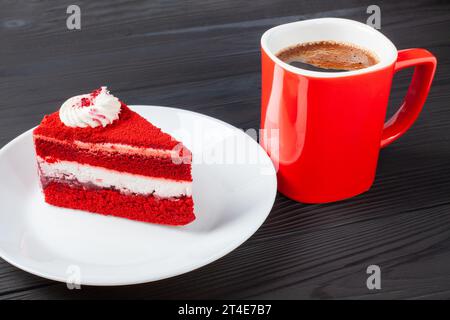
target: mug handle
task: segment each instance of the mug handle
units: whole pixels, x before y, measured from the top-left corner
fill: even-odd
[[[405,68],[411,67],[415,67],[411,83],[402,104],[397,112],[386,122],[382,134],[381,149],[396,140],[408,130],[417,118],[422,108],[428,94],[434,75],[437,63],[435,56],[425,49],[413,48],[415,49],[407,49],[398,51],[398,57],[394,67],[394,73]]]

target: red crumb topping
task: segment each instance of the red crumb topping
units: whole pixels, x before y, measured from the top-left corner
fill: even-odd
[[[91,99],[87,98],[82,98],[81,101],[81,106],[83,107],[90,106],[92,101]]]
[[[77,140],[89,143],[116,143],[158,149],[172,149],[180,143],[169,135],[163,132],[158,128],[136,113],[132,111],[123,103],[122,104],[119,119],[104,127],[100,126],[93,128],[89,127],[83,128],[72,128],[65,125],[61,122],[58,111],[44,117],[40,125],[34,130],[34,134],[70,142]],[[95,90],[91,95],[96,92]]]
[[[99,95],[102,89],[103,88],[99,88],[90,93],[90,95],[93,99],[94,98]]]
[[[97,97],[100,93],[102,89],[100,88],[95,90],[90,93],[88,99],[87,97],[83,98],[81,98],[81,107],[84,107],[91,106],[95,97]]]

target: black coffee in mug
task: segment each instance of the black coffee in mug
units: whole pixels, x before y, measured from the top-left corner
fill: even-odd
[[[342,42],[330,41],[319,41],[315,42],[308,42],[284,48],[275,55],[284,62],[299,68],[313,71],[334,72],[357,70],[369,67],[378,63],[378,59],[376,55],[368,50],[362,48],[352,44]]]

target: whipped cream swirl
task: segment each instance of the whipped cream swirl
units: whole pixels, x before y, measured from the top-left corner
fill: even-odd
[[[94,128],[100,126],[104,127],[109,124],[118,119],[121,107],[121,102],[106,89],[108,88],[104,86],[96,90],[89,94],[78,95],[68,99],[62,105],[59,111],[59,115],[60,119],[66,126],[83,128],[88,127]]]

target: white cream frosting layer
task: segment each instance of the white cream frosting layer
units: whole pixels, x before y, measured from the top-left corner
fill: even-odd
[[[171,180],[160,178],[149,177],[127,173],[120,172],[99,167],[92,166],[69,161],[59,161],[52,163],[47,162],[38,156],[38,162],[41,174],[45,177],[70,180],[76,180],[81,183],[92,184],[101,188],[113,188],[123,193],[133,193],[143,195],[148,195],[152,194],[162,198],[167,198],[185,196],[192,196],[192,182]]]

